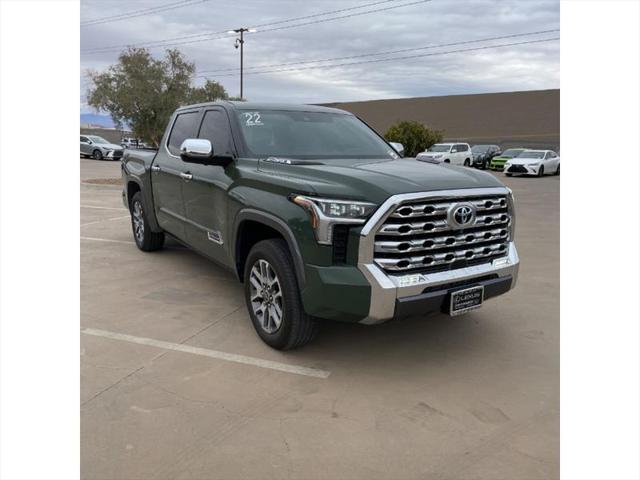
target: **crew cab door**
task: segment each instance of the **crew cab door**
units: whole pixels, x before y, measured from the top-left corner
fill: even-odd
[[[195,137],[200,111],[196,109],[181,112],[175,116],[171,130],[165,144],[161,145],[151,167],[152,188],[156,215],[160,226],[166,231],[178,238],[184,240],[186,239],[185,221],[185,210],[183,192],[184,175],[189,166],[180,158],[180,146],[185,139]]]
[[[227,224],[227,191],[233,181],[231,177],[235,171],[235,163],[231,161],[226,165],[205,165],[198,163],[187,163],[188,173],[192,176],[183,188],[187,222],[186,226],[188,243],[208,256],[224,264],[229,264],[230,258],[227,254],[228,248],[227,243],[230,239],[230,231],[233,226]],[[218,107],[206,108],[196,138],[206,139],[210,141],[213,147],[214,155],[235,156],[235,149],[231,133],[229,119],[225,109]]]

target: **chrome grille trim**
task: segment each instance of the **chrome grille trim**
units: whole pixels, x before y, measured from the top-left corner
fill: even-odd
[[[447,198],[432,198],[426,197],[402,201],[394,205],[378,223],[377,227],[373,232],[373,261],[386,272],[396,274],[400,273],[419,272],[427,273],[441,270],[461,268],[467,265],[489,262],[508,253],[508,243],[511,238],[512,219],[508,189],[492,189],[485,192],[469,191],[468,196],[461,191]],[[451,209],[461,203],[472,204],[476,211],[475,221],[462,228],[456,228],[449,217]]]
[[[373,251],[383,253],[408,253],[422,251],[433,251],[442,248],[465,245],[472,246],[478,243],[496,239],[507,240],[510,233],[506,227],[501,229],[489,230],[454,235],[441,236],[424,239],[416,239],[405,241],[375,241],[375,247]],[[405,244],[409,246],[405,248],[399,248]]]
[[[424,203],[403,205],[390,215],[391,218],[403,218],[426,217],[444,215],[452,203],[436,203],[430,204]],[[507,208],[507,200],[505,198],[497,200],[493,199],[470,201],[476,208],[478,212],[499,210]]]
[[[439,266],[452,263],[458,260],[467,259],[474,259],[488,257],[495,255],[501,252],[507,253],[507,245],[505,243],[488,246],[441,253],[423,256],[409,257],[405,257],[401,259],[393,258],[376,259],[376,261],[384,270],[396,272],[424,267],[430,267]],[[398,262],[408,262],[406,266],[398,266]],[[472,255],[467,256],[468,252]]]
[[[382,226],[378,231],[379,235],[407,236],[426,233],[450,231],[453,229],[445,219],[412,223],[388,223]],[[473,225],[467,228],[482,226],[509,226],[509,215],[506,213],[483,215],[478,215]]]

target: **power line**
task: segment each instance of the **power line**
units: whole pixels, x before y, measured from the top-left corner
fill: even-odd
[[[500,36],[450,43],[408,48],[404,49],[354,55],[321,59],[300,61],[244,67],[246,69],[254,69],[269,68],[296,65],[334,61],[368,57],[373,56],[388,55],[428,49],[447,47],[498,40],[543,34],[559,32],[559,29],[546,30],[523,33]],[[240,69],[234,66],[233,68],[215,69],[203,70],[196,73],[200,74],[208,73],[207,74],[233,71],[237,71]]]
[[[397,0],[380,0],[374,2],[347,8],[298,17],[291,18],[273,22],[257,25],[252,28],[257,28],[307,19],[320,16],[324,16],[337,13],[374,6],[380,4],[392,2]],[[159,40],[139,43],[133,46],[143,47],[148,46],[187,39],[216,35],[227,33],[228,29],[223,31],[208,32],[197,34],[193,34],[175,37]],[[131,45],[124,45],[117,45],[92,49],[88,51],[108,49],[117,49],[124,48]]]
[[[539,43],[559,40],[559,37],[545,39],[533,40],[521,42],[496,45],[485,46],[466,49],[461,49],[448,51],[414,55],[405,56],[390,58],[369,60],[328,65],[323,65],[303,67],[246,72],[245,75],[277,73],[308,70],[322,68],[331,68],[347,66],[367,64],[410,59],[420,58],[443,55],[467,52],[522,45]],[[234,76],[238,73],[217,74],[216,77],[227,76]],[[212,75],[200,75],[193,78],[207,78]]]
[[[177,42],[172,41],[182,38],[178,37],[135,45],[123,45],[90,49],[82,51],[80,53],[89,55],[117,51],[130,46],[145,46],[145,48],[157,48],[182,45],[214,40],[232,38],[228,35],[216,36],[228,32],[226,31],[211,32],[181,37],[189,40]],[[258,30],[253,34],[257,34],[327,22],[330,21],[359,16],[399,8],[430,2],[431,0],[417,0],[411,2],[358,12],[310,21],[266,29]],[[378,5],[403,0],[383,0],[368,4],[334,11],[321,13],[267,23],[260,25],[262,27],[292,22],[315,17],[330,15],[335,13]],[[195,37],[207,37],[197,39]]]
[[[80,23],[81,27],[97,25],[127,19],[175,9],[191,5],[205,2],[210,0],[181,0],[181,1],[154,7],[127,12],[115,15],[97,18],[85,21]]]

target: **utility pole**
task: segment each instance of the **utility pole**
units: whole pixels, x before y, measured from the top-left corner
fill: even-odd
[[[243,96],[243,55],[244,37],[244,33],[247,32],[252,33],[256,31],[255,29],[242,27],[233,30],[229,30],[228,33],[235,33],[240,35],[240,37],[236,38],[234,46],[236,49],[240,47],[240,95],[241,101],[244,97]]]

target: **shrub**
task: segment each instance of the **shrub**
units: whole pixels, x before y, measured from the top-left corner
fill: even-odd
[[[419,153],[425,150],[434,144],[442,141],[443,137],[443,131],[435,130],[426,127],[422,124],[416,121],[400,121],[389,128],[384,136],[387,141],[402,143],[405,149],[405,156],[410,157],[414,157]]]

